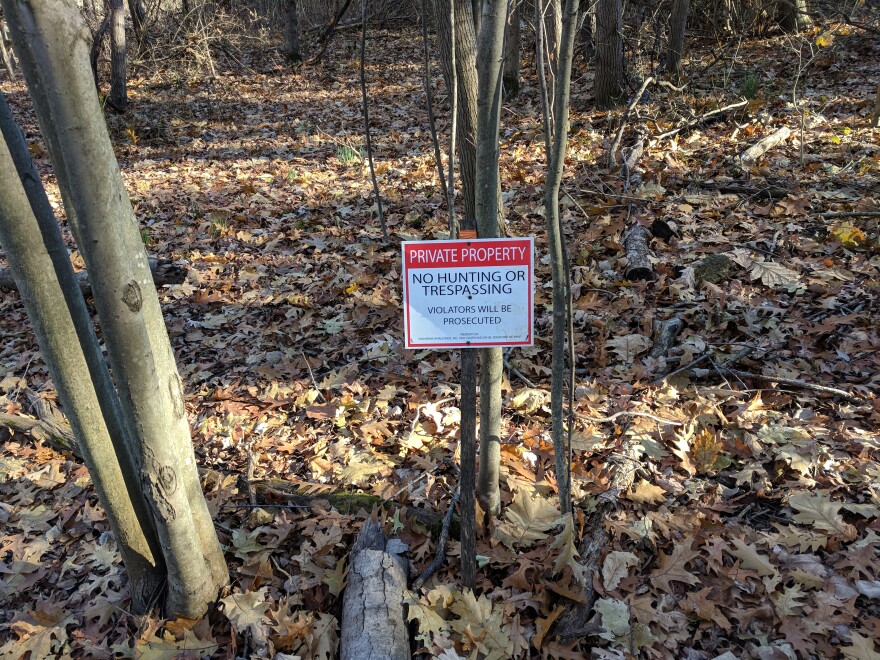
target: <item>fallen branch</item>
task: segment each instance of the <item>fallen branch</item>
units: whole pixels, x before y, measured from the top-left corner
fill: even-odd
[[[629,230],[622,241],[626,251],[627,266],[625,272],[625,279],[632,281],[653,279],[653,271],[651,263],[648,257],[649,252],[648,243],[651,237],[650,231],[640,225],[636,225]]]
[[[834,395],[858,405],[866,404],[868,401],[842,389],[820,385],[797,379],[792,379],[741,371],[725,367],[722,365],[717,367],[717,371],[722,374],[735,376],[739,378],[756,380],[775,383],[782,385]]]
[[[437,543],[437,554],[431,563],[414,582],[412,587],[413,591],[418,591],[424,584],[443,564],[446,554],[446,546],[448,541],[452,519],[460,496],[460,491],[457,489],[449,505],[445,516],[443,522],[441,533]]]
[[[36,440],[50,445],[65,451],[71,451],[76,452],[76,443],[73,433],[69,426],[23,416],[4,413],[0,413],[0,426],[29,434]]]
[[[574,414],[579,419],[593,423],[605,423],[613,421],[621,417],[641,417],[650,419],[662,424],[674,426],[682,426],[684,423],[664,418],[649,413],[634,411],[620,411],[609,416],[597,418],[577,413]]]
[[[817,214],[823,218],[845,218],[868,217],[880,217],[880,212],[874,211],[863,211],[859,212],[830,212]]]
[[[760,157],[789,138],[791,131],[787,126],[784,126],[747,149],[741,154],[740,159],[741,163],[746,166],[754,165]]]
[[[187,267],[164,259],[151,258],[148,260],[155,286],[160,287],[166,285],[179,284],[185,281],[188,271]],[[18,288],[10,268],[2,268],[0,272],[0,289],[17,290]],[[83,270],[75,273],[77,283],[84,296],[91,296],[91,283],[87,271]]]
[[[692,118],[679,127],[656,136],[654,139],[662,139],[674,136],[680,132],[690,129],[712,118],[719,116],[724,113],[744,107],[749,103],[746,99],[738,102],[716,109],[698,117]]]

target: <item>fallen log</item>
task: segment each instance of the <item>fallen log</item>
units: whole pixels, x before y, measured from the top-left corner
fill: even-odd
[[[683,321],[677,316],[664,321],[655,321],[654,334],[656,338],[654,345],[648,356],[654,358],[666,357],[669,351],[673,346],[677,338],[683,327]]]
[[[403,602],[408,580],[408,561],[405,554],[409,547],[398,539],[387,539],[378,523],[369,520],[361,530],[350,555],[346,586],[342,598],[342,610],[340,660],[402,660],[410,658],[410,647]]]
[[[188,272],[187,267],[174,263],[169,260],[154,258],[148,260],[154,283],[158,287],[167,285],[184,283]],[[0,289],[17,290],[17,286],[10,268],[2,268],[0,272]],[[91,283],[87,271],[80,271],[74,274],[78,285],[84,296],[91,296]]]
[[[750,166],[755,164],[760,157],[789,138],[791,131],[787,126],[784,126],[747,149],[741,154],[740,159],[744,166]]]
[[[626,280],[635,281],[653,279],[653,269],[648,256],[649,252],[648,243],[651,237],[650,231],[640,225],[636,225],[628,231],[623,241],[626,252],[627,265],[625,273]]]

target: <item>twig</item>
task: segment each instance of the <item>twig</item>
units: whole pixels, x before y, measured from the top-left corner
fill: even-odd
[[[326,403],[326,399],[321,392],[309,362],[303,350],[301,350],[301,355],[306,365],[313,387],[318,392],[318,396],[322,401]]]
[[[522,373],[512,366],[508,359],[505,358],[503,361],[504,366],[506,367],[525,384],[532,389],[536,389],[537,387],[535,384],[525,377]]]
[[[670,137],[684,130],[686,130],[712,117],[728,111],[737,109],[746,106],[749,101],[743,100],[709,112],[699,117],[694,118],[680,127],[653,137],[658,140]]]
[[[797,379],[792,379],[775,376],[769,376],[736,370],[719,365],[718,369],[721,373],[725,373],[731,375],[744,379],[750,379],[773,383],[835,395],[856,404],[866,404],[867,400],[841,389],[827,386],[820,385]]]
[[[431,563],[414,582],[412,587],[413,591],[418,591],[424,584],[442,565],[445,559],[446,553],[446,546],[448,541],[451,524],[455,509],[460,496],[460,490],[456,489],[445,516],[443,522],[440,536],[438,540],[437,555]]]
[[[861,212],[829,212],[817,214],[823,218],[837,218],[860,217],[880,217],[880,212],[870,211],[863,211]]]
[[[618,418],[623,417],[641,417],[650,419],[662,424],[673,426],[683,426],[682,422],[667,419],[648,413],[633,411],[620,411],[606,417],[596,418],[578,413],[574,413],[579,419],[595,423],[605,423],[613,421]]]
[[[369,115],[365,70],[365,46],[367,25],[366,14],[367,0],[362,0],[362,25],[360,45],[360,82],[362,98],[367,155],[371,177],[373,190],[376,201],[380,225],[384,239],[389,238],[383,210],[381,197],[376,176],[372,152]]]

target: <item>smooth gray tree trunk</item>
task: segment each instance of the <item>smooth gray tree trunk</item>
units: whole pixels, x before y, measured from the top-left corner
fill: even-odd
[[[622,0],[598,0],[596,7],[597,35],[595,73],[595,92],[597,108],[608,109],[615,107],[623,100],[624,90],[624,70],[622,32]]]
[[[200,617],[228,581],[226,565],[200,485],[184,402],[182,383],[178,374],[136,220],[122,181],[92,81],[88,60],[89,36],[73,0],[1,0],[43,134],[46,139],[78,245],[89,270],[102,331],[117,386],[139,478],[160,542],[167,569],[166,614]]]
[[[110,0],[110,30],[111,52],[111,83],[108,103],[119,112],[124,112],[128,104],[127,94],[125,14],[123,0]]]
[[[673,0],[669,24],[669,38],[666,65],[666,69],[669,74],[677,78],[681,76],[681,62],[684,51],[687,18],[689,10],[689,0]]]
[[[564,244],[564,234],[559,211],[559,197],[568,138],[570,102],[570,84],[579,0],[566,0],[563,13],[559,55],[559,65],[554,92],[554,130],[548,160],[545,195],[545,206],[548,240],[548,250],[551,258],[553,318],[551,389],[551,419],[557,484],[562,514],[571,513],[571,500],[570,468],[563,415],[563,387],[566,370],[565,353],[567,298],[568,278]]]
[[[505,100],[513,99],[518,97],[520,88],[521,35],[521,24],[520,8],[522,0],[510,0],[510,8],[506,25],[504,41],[504,65],[503,74],[504,96]]]
[[[298,5],[296,0],[284,0],[283,8],[285,23],[285,55],[290,62],[299,64],[302,60],[299,19],[298,12]]]
[[[478,80],[476,200],[476,220],[479,238],[501,237],[503,229],[500,212],[499,140],[504,34],[507,12],[507,0],[483,0],[483,11],[478,46],[477,64]],[[500,492],[499,487],[500,463],[501,389],[503,362],[501,347],[480,349],[480,460],[477,484],[477,496],[484,511],[492,515],[500,514]]]
[[[144,613],[158,600],[165,580],[162,556],[143,495],[137,486],[137,475],[127,445],[124,426],[119,415],[119,404],[84,300],[75,277],[60,231],[22,134],[18,128],[4,99],[0,94],[0,178],[4,183],[0,188],[0,238],[43,355],[97,492],[117,541],[129,578],[132,606],[135,612]]]

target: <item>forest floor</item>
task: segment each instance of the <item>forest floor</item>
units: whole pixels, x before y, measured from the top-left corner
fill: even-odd
[[[593,111],[592,70],[581,60],[574,75],[572,126],[562,205],[573,272],[577,426],[573,440],[575,528],[560,527],[549,435],[550,283],[543,218],[543,136],[530,56],[521,97],[503,107],[501,161],[503,200],[511,235],[536,237],[536,345],[510,351],[504,382],[502,517],[479,535],[477,596],[459,591],[459,544],[452,539],[446,564],[410,601],[418,649],[440,657],[653,658],[880,658],[880,434],[880,251],[880,130],[869,128],[880,53],[875,37],[838,25],[831,31],[743,40],[714,63],[709,46],[695,46],[685,61],[685,91],[654,86],[629,117],[623,147],[645,135],[645,151],[634,171],[608,171],[608,149],[622,113]],[[198,622],[129,615],[125,573],[85,469],[73,455],[25,433],[0,428],[0,657],[226,657],[285,653],[310,659],[335,656],[348,548],[371,508],[329,504],[328,493],[366,493],[391,503],[371,512],[408,544],[416,572],[433,560],[437,542],[422,513],[442,517],[455,490],[459,421],[458,352],[403,350],[399,241],[446,237],[447,216],[434,165],[425,109],[420,38],[413,32],[380,32],[368,39],[374,151],[390,236],[383,241],[362,156],[363,132],[354,33],[342,33],[319,65],[290,68],[275,49],[215,53],[216,78],[175,65],[136,68],[126,115],[108,115],[109,128],[149,254],[187,265],[187,279],[159,290],[182,377],[199,460],[234,582],[222,605]],[[0,412],[33,417],[36,397],[57,413],[55,393],[16,292],[0,290]],[[583,594],[575,548],[591,509],[612,498],[608,545],[587,578],[595,588],[592,634],[569,642],[556,638],[559,615]],[[652,241],[654,281],[626,281],[622,236],[629,222],[649,227],[660,219],[675,232]],[[21,80],[0,83],[22,125],[60,213],[60,200]],[[749,167],[738,158],[744,149],[786,125],[792,135]],[[669,351],[651,358],[655,323],[678,317],[684,327]],[[436,109],[442,138],[448,126],[445,90],[435,62]],[[704,122],[690,120],[744,98],[748,104]],[[284,506],[284,485],[316,498]],[[623,493],[608,489],[623,469],[634,484]],[[251,509],[246,477],[250,461],[258,504]],[[837,388],[849,396],[813,390],[811,384]],[[696,359],[695,369],[661,379]]]

